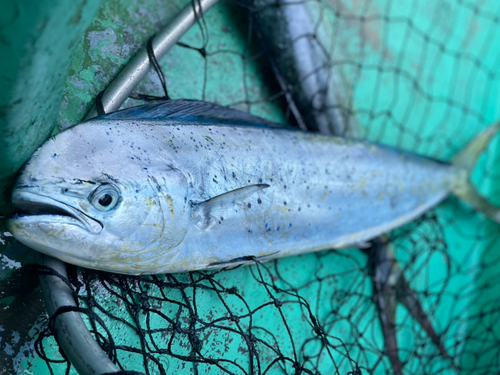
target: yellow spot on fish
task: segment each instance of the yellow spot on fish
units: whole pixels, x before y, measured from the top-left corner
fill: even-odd
[[[327,198],[329,194],[328,188],[326,187],[325,186],[323,194],[321,198],[321,200],[323,200]]]
[[[170,195],[167,194],[163,196],[167,201],[169,203],[171,216],[173,217],[174,215],[174,205],[173,200]]]
[[[148,206],[148,212],[150,208],[156,205],[156,202],[150,197],[146,197],[146,203]]]

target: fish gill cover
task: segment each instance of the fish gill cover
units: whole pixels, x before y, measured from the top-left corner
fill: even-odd
[[[500,291],[496,280],[499,274],[499,226],[451,198],[422,217],[386,237],[411,290],[415,293],[450,358],[446,356],[401,303],[395,310],[396,356],[384,340],[380,300],[404,300],[397,287],[377,288],[368,250],[346,249],[297,256],[230,270],[136,277],[79,269],[69,273],[81,306],[87,309],[84,319],[102,347],[120,367],[150,374],[190,373],[265,374],[305,374],[458,373],[482,374],[500,371]],[[285,54],[302,38],[321,45],[327,57],[325,69],[337,78],[338,102],[329,105],[340,109],[340,115],[357,136],[448,161],[472,137],[500,116],[499,95],[500,31],[498,2],[446,1],[439,2],[378,0],[372,1],[295,1],[315,7],[311,12],[317,31],[324,27],[332,42],[314,33],[276,44]],[[217,5],[187,33],[160,63],[165,75],[170,97],[204,100],[240,109],[276,122],[308,124],[307,106],[294,110],[293,94],[307,77],[291,81],[285,73],[277,80],[269,58],[278,60],[271,44],[255,34],[257,13],[277,8],[271,1],[244,5],[234,2]],[[85,36],[82,48],[73,61],[59,118],[60,129],[77,123],[123,62],[148,39],[134,40],[134,30],[143,19],[124,10],[135,1],[111,1],[103,5]],[[493,143],[475,170],[474,181],[482,193],[494,201],[499,184],[495,160],[497,149]],[[36,344],[52,373],[74,372],[54,348],[55,340],[46,330]],[[163,96],[158,77],[152,72],[135,92]],[[126,14],[121,21],[109,21],[115,14]],[[126,107],[141,103],[130,99]]]

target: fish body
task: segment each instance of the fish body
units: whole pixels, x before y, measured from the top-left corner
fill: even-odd
[[[348,86],[344,81],[340,66],[331,64],[341,53],[334,37],[334,32],[321,4],[313,1],[300,2],[293,0],[246,0],[257,34],[282,89],[286,93],[289,109],[302,127],[325,134],[342,135],[352,130],[348,120],[349,94]]]
[[[281,1],[270,7],[274,0],[255,0],[254,4],[259,4],[254,13],[257,33],[263,47],[266,52],[278,81],[285,92],[289,110],[295,117],[299,126],[328,135],[348,135],[355,136],[361,133],[353,115],[354,111],[345,111],[350,107],[348,98],[350,91],[344,80],[340,67],[329,63],[339,54],[338,42],[334,45],[333,33],[328,31],[328,24],[323,17],[317,17],[322,13],[318,8],[319,4],[314,2]],[[427,316],[415,292],[411,289],[386,237],[382,236],[370,239],[370,243],[361,243],[359,247],[368,254],[367,264],[373,288],[373,301],[377,307],[387,352],[395,375],[402,375],[403,364],[400,359],[397,341],[396,309],[399,301],[405,306],[410,314],[421,326],[440,351],[442,358],[448,360],[450,356]],[[285,82],[295,83],[291,92]],[[279,26],[281,32],[277,33],[275,25]],[[306,111],[303,116],[296,113]],[[310,12],[316,10],[316,17]],[[287,54],[285,60],[282,54]],[[264,34],[258,33],[265,30]]]
[[[84,267],[129,274],[177,272],[237,265],[256,259],[264,260],[330,248],[346,247],[362,243],[411,221],[446,198],[455,188],[462,175],[456,166],[392,148],[359,140],[328,136],[271,126],[257,117],[252,125],[230,117],[239,111],[229,111],[229,115],[218,118],[185,117],[172,115],[183,101],[171,101],[162,105],[148,105],[122,112],[121,116],[105,117],[80,124],[57,135],[42,145],[25,166],[13,191],[13,203],[30,214],[14,217],[8,221],[8,227],[17,239],[34,249]],[[171,114],[161,115],[168,107]],[[206,104],[194,102],[193,107]]]

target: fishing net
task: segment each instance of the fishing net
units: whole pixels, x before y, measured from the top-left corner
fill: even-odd
[[[367,252],[357,249],[327,250],[228,270],[135,277],[78,269],[69,273],[87,324],[102,347],[121,368],[149,374],[193,373],[198,374],[373,374],[393,373],[393,365],[385,344],[372,276]],[[317,31],[327,23],[336,51],[327,46],[329,69],[341,75],[343,100],[337,105],[351,127],[356,127],[357,136],[447,161],[476,134],[500,116],[499,95],[500,47],[499,3],[495,1],[377,1],[311,0],[317,7]],[[398,341],[398,352],[404,374],[453,373],[489,374],[500,371],[500,262],[499,227],[451,197],[419,219],[389,234],[386,240],[451,358],[445,359],[428,335],[400,303],[396,310],[395,330]],[[274,121],[297,124],[286,96],[300,85],[296,82],[277,83],[265,47],[256,39],[254,17],[264,7],[231,2],[216,5],[181,40],[160,62],[167,81],[169,97],[205,100],[243,110]],[[106,27],[106,8],[125,6],[117,1],[104,5],[83,43],[81,56],[76,57],[68,79],[68,86],[81,84],[83,70],[89,70],[88,58],[102,61],[94,70],[94,82],[79,102],[67,90],[59,124],[61,129],[79,121],[67,114],[67,108],[78,104],[85,111],[134,50],[144,46],[150,35],[134,39],[130,19],[117,34]],[[472,179],[481,192],[495,202],[500,183],[495,139],[477,165]],[[74,372],[57,351],[54,337],[46,330],[40,337],[37,347],[53,373]],[[164,96],[158,75],[153,72],[138,86],[136,93]],[[93,56],[93,43],[100,43],[103,56]],[[124,106],[138,105],[141,101],[130,99]],[[119,47],[127,39],[128,49]],[[319,40],[314,33],[306,37]]]

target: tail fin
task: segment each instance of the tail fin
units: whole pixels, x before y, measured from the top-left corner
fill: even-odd
[[[470,176],[475,166],[477,161],[481,155],[487,148],[490,141],[500,131],[500,122],[489,127],[472,139],[463,150],[458,153],[452,160],[452,164],[457,168],[458,180],[452,190],[455,195],[476,210],[481,212],[495,222],[500,223],[500,207],[495,206],[477,192],[476,188],[472,184],[470,180]]]

